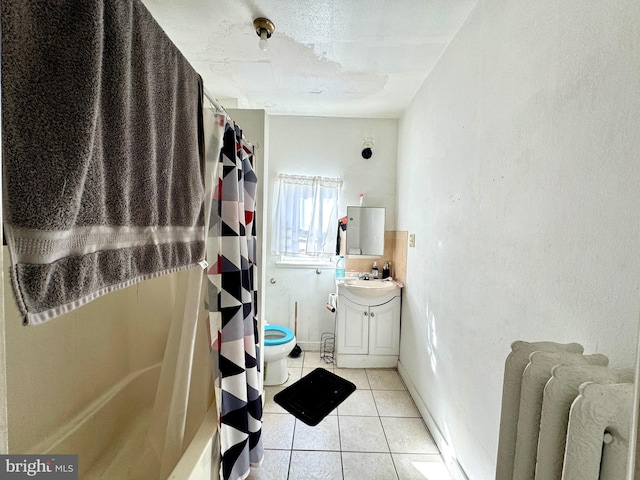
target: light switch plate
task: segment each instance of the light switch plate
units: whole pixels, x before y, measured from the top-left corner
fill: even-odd
[[[409,237],[409,247],[415,247],[415,234],[410,234]]]

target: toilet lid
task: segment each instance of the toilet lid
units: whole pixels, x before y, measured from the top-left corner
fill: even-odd
[[[265,346],[275,346],[284,344],[289,342],[294,339],[294,333],[289,329],[285,327],[274,325],[266,325],[265,328],[265,340],[264,342]]]

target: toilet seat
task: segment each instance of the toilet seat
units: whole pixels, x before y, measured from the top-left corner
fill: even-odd
[[[265,333],[264,346],[276,346],[285,344],[294,340],[294,333],[289,329],[285,327],[274,325],[266,325],[264,329]],[[271,333],[272,338],[268,338],[268,333]],[[274,338],[274,333],[279,335]]]

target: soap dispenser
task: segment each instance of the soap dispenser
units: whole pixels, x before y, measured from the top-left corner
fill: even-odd
[[[373,279],[378,279],[379,277],[379,272],[377,264],[378,263],[374,261],[373,263],[371,275]]]

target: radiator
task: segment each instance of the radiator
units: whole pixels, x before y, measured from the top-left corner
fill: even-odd
[[[572,344],[514,342],[505,366],[496,480],[624,480],[630,433],[634,369],[613,369],[607,367],[608,359],[602,354],[584,355],[582,345]]]

